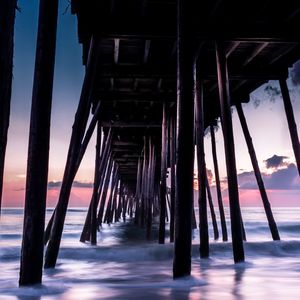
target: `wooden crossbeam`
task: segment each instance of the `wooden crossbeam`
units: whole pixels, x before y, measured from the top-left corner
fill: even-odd
[[[120,40],[119,38],[115,38],[114,41],[114,63],[117,64],[119,63],[119,48]]]
[[[263,51],[269,44],[270,43],[266,42],[264,43],[263,43],[257,46],[252,53],[248,56],[246,60],[244,61],[243,66],[246,66],[247,65],[257,57],[257,55]]]
[[[163,79],[176,80],[176,71],[174,67],[165,67],[161,65],[153,65],[148,67],[139,65],[130,66],[124,65],[104,65],[99,67],[100,71],[99,78],[103,78],[134,79],[134,88],[138,87],[136,81],[139,79]],[[272,67],[264,68],[260,66],[247,66],[264,48],[268,46],[268,43],[261,43],[245,61],[243,66],[237,65],[230,65],[230,79],[260,79],[275,80],[281,78],[286,69],[284,69],[277,67]],[[217,80],[216,72],[213,70],[210,64],[202,64],[201,68],[204,80],[209,79]],[[231,47],[227,53],[229,53],[235,47]]]
[[[207,20],[199,21],[194,24],[195,29],[194,37],[200,40],[209,41],[217,40],[221,38],[225,41],[242,41],[283,43],[298,42],[300,41],[300,37],[296,26],[292,26],[287,22],[276,22],[262,23],[246,22],[237,24],[234,20],[224,23],[212,22],[211,24],[207,24]],[[121,17],[101,16],[97,24],[97,28],[95,33],[103,38],[114,38],[155,39],[174,39],[176,35],[176,27],[175,18],[173,18],[166,24],[165,18],[158,19],[154,22],[150,22],[147,18],[141,19],[132,18],[129,20]]]
[[[230,58],[229,57],[235,50],[240,44],[242,42],[238,41],[234,41],[234,43],[233,41],[228,49],[227,48],[226,54],[226,58]]]
[[[131,128],[160,128],[161,126],[161,124],[152,122],[127,122],[117,121],[112,123],[110,122],[102,122],[101,125],[103,127],[111,127],[116,128],[114,127]]]
[[[145,43],[144,55],[143,59],[143,63],[146,64],[147,64],[149,56],[150,50],[151,40],[146,40]]]

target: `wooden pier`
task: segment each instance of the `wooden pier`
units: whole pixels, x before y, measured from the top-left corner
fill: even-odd
[[[140,226],[146,229],[145,238],[150,239],[153,220],[157,217],[159,224],[158,242],[162,244],[166,242],[165,232],[166,218],[170,217],[170,239],[174,244],[174,257],[173,272],[174,278],[190,275],[191,269],[191,243],[193,204],[193,176],[195,144],[197,148],[200,194],[199,200],[200,216],[200,257],[209,257],[207,210],[209,187],[207,183],[203,140],[205,128],[210,127],[218,192],[218,202],[221,219],[223,241],[228,240],[221,193],[213,127],[217,119],[221,119],[225,148],[230,208],[231,231],[234,261],[238,263],[244,261],[243,226],[239,200],[231,110],[232,105],[237,107],[274,241],[279,240],[279,235],[258,167],[254,149],[241,104],[248,102],[250,93],[269,80],[279,80],[281,88],[298,169],[300,162],[299,142],[286,82],[289,67],[300,58],[300,39],[298,31],[300,23],[300,5],[294,1],[284,4],[265,0],[244,1],[128,0],[71,0],[71,10],[78,18],[78,38],[82,48],[83,60],[86,70],[74,123],[62,185],[57,206],[47,228],[45,238],[46,247],[45,268],[55,267],[58,255],[72,184],[93,131],[97,128],[97,138],[93,194],[81,237],[81,242],[90,241],[92,245],[97,243],[96,232],[103,222],[111,223],[126,218],[127,213]],[[33,261],[32,255],[42,255],[44,242],[39,231],[44,228],[46,176],[48,164],[47,147],[49,140],[48,124],[39,123],[35,116],[39,111],[39,100],[43,96],[51,106],[57,10],[53,0],[41,0],[36,68],[40,68],[42,73],[36,74],[34,82],[27,183],[25,220],[31,220],[31,215],[40,216],[33,225],[25,221],[20,285],[41,282],[41,264]],[[29,270],[25,266],[35,264],[38,276],[28,277]],[[11,68],[0,65],[0,70],[10,81]],[[7,127],[7,118],[1,118],[1,158],[5,151],[2,147],[2,126]],[[36,206],[36,198],[29,195],[41,191],[42,205]],[[36,151],[44,151],[43,162],[36,165]],[[46,83],[49,88],[44,96],[39,93],[39,87]],[[34,254],[26,241],[39,243],[34,248],[40,254]],[[14,18],[14,11],[4,5],[8,17]],[[34,182],[33,177],[42,174],[43,182]],[[42,9],[50,6],[52,19]],[[166,184],[167,171],[171,179],[170,189]],[[45,113],[45,119],[50,118],[50,107]],[[0,86],[1,106],[3,93],[2,82]],[[10,27],[5,27],[6,33],[12,35]],[[44,35],[45,25],[51,34]],[[109,188],[113,191],[108,198],[107,193]],[[88,125],[90,113],[94,117]],[[38,129],[42,137],[33,133]],[[4,38],[1,26],[0,39]],[[1,159],[0,167],[3,174],[3,164]]]

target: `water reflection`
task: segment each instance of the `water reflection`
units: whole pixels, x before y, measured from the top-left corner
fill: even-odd
[[[244,298],[241,290],[243,282],[243,277],[246,270],[246,266],[244,263],[236,266],[235,265],[234,271],[235,269],[234,282],[232,292],[233,295],[239,300],[243,300]]]

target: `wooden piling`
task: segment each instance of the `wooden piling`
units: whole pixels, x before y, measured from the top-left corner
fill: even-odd
[[[112,155],[109,160],[109,162],[107,168],[105,179],[102,191],[100,205],[97,218],[97,225],[98,227],[102,225],[103,216],[104,212],[105,204],[107,196],[108,189],[111,176],[111,174],[113,166],[113,160]]]
[[[221,113],[221,118],[224,140],[228,185],[231,224],[232,242],[234,259],[235,263],[242,262],[244,261],[244,254],[243,239],[241,219],[241,214],[239,202],[238,186],[237,177],[235,155],[234,142],[230,102],[229,82],[226,57],[224,43],[220,41],[216,41],[216,57],[217,65],[218,83],[220,103]]]
[[[184,0],[178,0],[177,3],[177,61],[177,137],[176,178],[175,225],[174,255],[173,264],[173,277],[176,278],[190,275],[191,269],[191,246],[192,226],[191,221],[193,202],[193,182],[194,160],[193,156],[194,152],[194,108],[193,85],[193,43],[192,36],[193,28],[190,21],[192,9],[191,2]]]
[[[147,217],[146,236],[147,240],[151,240],[152,222],[152,213],[153,201],[154,191],[155,161],[155,148],[152,141],[151,136],[149,139],[149,157],[148,178],[148,184],[147,199],[148,204],[147,211]]]
[[[170,183],[170,243],[174,242],[174,226],[175,206],[175,171],[176,151],[175,143],[176,135],[176,128],[175,119],[173,115],[171,119],[170,140],[170,174],[171,178]]]
[[[220,216],[222,235],[223,241],[228,241],[228,236],[226,222],[222,197],[220,181],[218,163],[217,157],[216,148],[215,134],[213,125],[211,125],[210,128],[211,138],[212,152],[214,167],[216,185],[217,193],[218,204]]]
[[[96,109],[93,117],[84,137],[80,147],[79,148],[78,154],[73,170],[71,175],[70,173],[70,180],[72,180],[72,184],[75,177],[86,150],[89,142],[96,126],[100,112],[101,103],[99,102]],[[45,245],[47,244],[50,237],[52,227],[57,207],[56,207],[52,214],[52,215],[46,227],[44,241]],[[90,218],[90,209],[89,207],[89,220]]]
[[[206,187],[206,169],[204,147],[204,123],[203,100],[203,84],[201,79],[196,70],[196,65],[195,68],[194,78],[195,82],[195,119],[196,131],[197,159],[199,195],[198,194],[199,215],[199,219],[200,247],[199,249],[201,258],[205,258],[209,257],[209,240],[208,229],[207,210]]]
[[[206,176],[206,184],[207,196],[210,209],[212,222],[214,234],[214,240],[218,240],[219,236],[219,234],[216,217],[213,202],[211,192],[207,176],[207,173]]]
[[[244,113],[242,107],[240,103],[236,104],[237,111],[243,131],[253,168],[259,189],[263,204],[266,215],[273,240],[280,240],[279,232],[273,215],[264,184],[260,171],[256,155],[251,136],[249,131]]]
[[[100,123],[98,121],[97,130],[97,137],[95,153],[95,166],[94,181],[93,192],[91,201],[91,205],[90,232],[90,240],[92,245],[96,245],[97,243],[97,234],[96,230],[92,230],[97,228],[97,207],[98,205],[97,200],[98,196],[98,192],[100,181],[101,173],[99,172],[101,161],[101,146],[102,132]]]
[[[97,41],[92,38],[87,66],[79,103],[72,129],[72,133],[62,184],[53,222],[49,241],[45,257],[45,268],[54,268],[57,260],[59,249],[63,228],[73,181],[76,173],[76,168],[81,144],[84,134],[89,115],[91,103],[91,89],[94,83],[95,69],[97,62],[97,51],[98,45]]]
[[[97,171],[99,175],[99,180],[94,188],[97,189],[97,194],[91,200],[86,218],[80,239],[81,242],[84,242],[90,238],[92,243],[92,236],[96,236],[98,224],[97,221],[97,210],[100,198],[106,172],[109,159],[111,145],[112,133],[111,127],[108,132],[104,137],[103,146],[101,152],[101,160],[99,168]],[[96,220],[90,222],[93,213],[94,217],[96,214]],[[94,244],[94,239],[93,242]]]
[[[103,223],[111,223],[110,217],[113,210],[113,206],[114,194],[116,187],[116,186],[118,179],[118,167],[116,163],[114,163],[111,179],[110,192],[105,214]]]
[[[126,214],[127,204],[124,194],[124,186],[122,181],[120,188],[120,197],[122,201],[122,216],[123,222],[126,222]]]
[[[17,6],[17,0],[4,0],[0,2],[0,73],[0,101],[1,105],[0,114],[0,215],[1,217],[3,181],[5,157],[7,141],[7,136],[9,125],[10,112],[11,94],[12,85],[13,67],[13,59],[14,37],[14,33],[15,13]]]
[[[140,208],[141,190],[142,172],[142,162],[141,158],[138,159],[137,176],[136,189],[135,198],[136,206],[135,219],[134,221],[135,225],[138,225],[139,220]]]
[[[300,147],[298,134],[297,127],[294,115],[288,88],[286,81],[283,77],[279,80],[283,101],[286,115],[290,134],[293,149],[297,166],[299,175],[300,175]]]
[[[161,157],[161,163],[160,184],[160,208],[159,229],[159,235],[158,240],[159,244],[164,244],[165,242],[165,230],[166,208],[166,181],[167,163],[166,158],[167,160],[167,146],[166,142],[167,122],[167,117],[166,104],[167,103],[163,102],[162,123],[162,136]]]
[[[46,198],[48,182],[48,171],[51,109],[55,58],[56,37],[57,27],[58,5],[58,0],[40,0],[38,30],[32,100],[28,154],[24,218],[23,237],[21,253],[21,261],[19,282],[20,286],[36,284],[42,282],[43,251],[44,249],[44,232],[45,220]]]

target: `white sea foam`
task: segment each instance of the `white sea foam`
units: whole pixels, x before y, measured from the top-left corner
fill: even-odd
[[[68,212],[62,244],[56,269],[44,270],[43,285],[27,288],[18,288],[18,281],[20,250],[22,227],[22,210],[4,210],[0,226],[0,300],[21,299],[33,299],[46,300],[61,299],[65,300],[116,299],[214,299],[298,299],[300,292],[300,238],[299,223],[300,209],[275,209],[275,213],[282,240],[275,242],[271,240],[265,217],[261,209],[246,209],[243,214],[248,241],[245,243],[246,263],[237,264],[233,263],[231,242],[211,241],[210,248],[210,259],[199,259],[199,246],[198,229],[193,232],[192,259],[192,276],[178,280],[172,279],[173,244],[160,245],[156,244],[157,226],[153,231],[153,238],[150,243],[146,242],[144,230],[138,229],[129,222],[115,224],[111,226],[104,225],[98,236],[98,247],[80,243],[79,238],[86,211],[79,209],[73,209]],[[47,220],[52,212],[47,211]]]

